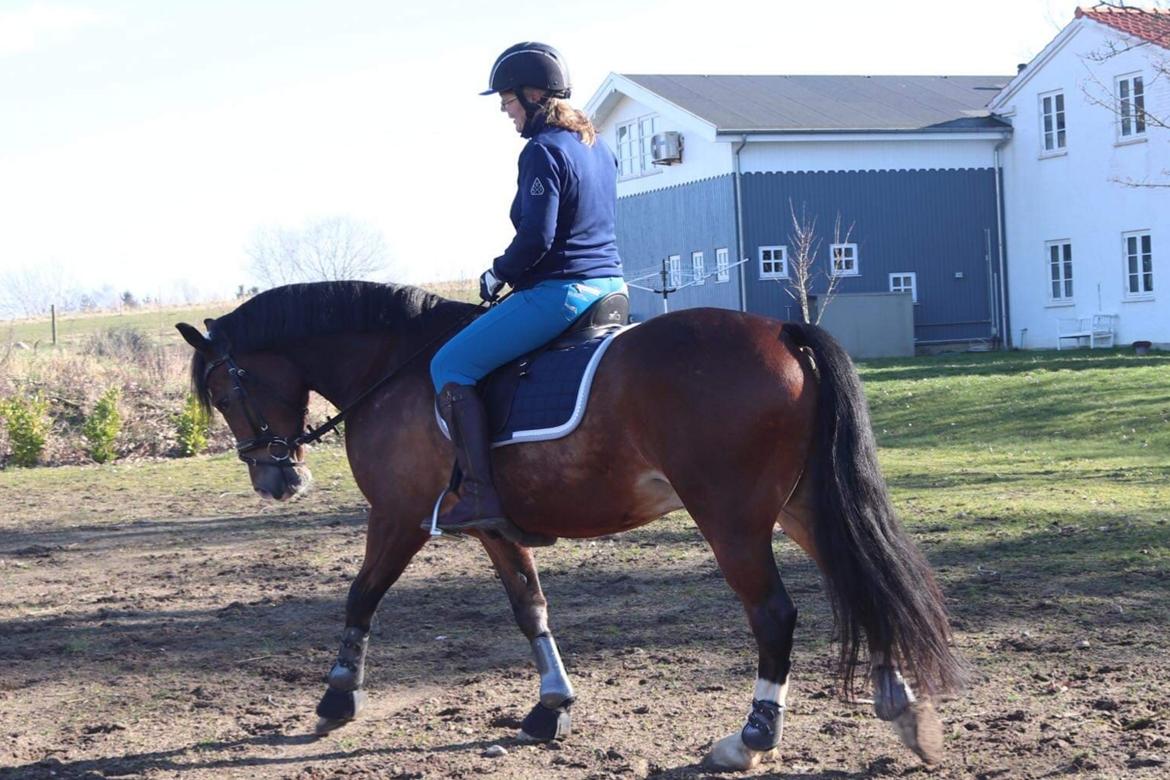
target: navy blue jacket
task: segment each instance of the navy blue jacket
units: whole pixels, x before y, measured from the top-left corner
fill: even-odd
[[[575,132],[544,124],[544,115],[538,115],[528,129],[529,141],[520,154],[518,188],[509,214],[517,234],[502,256],[495,259],[493,269],[497,277],[518,289],[525,289],[545,280],[622,276],[622,268],[616,245],[615,229],[617,164],[614,155],[600,139],[592,146],[585,146]]]

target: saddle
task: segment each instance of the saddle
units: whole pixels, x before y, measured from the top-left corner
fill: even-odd
[[[629,298],[624,292],[610,294],[595,302],[564,332],[547,344],[500,367],[479,382],[477,390],[484,402],[493,447],[560,438],[572,432],[583,416],[593,375],[612,338],[625,329],[629,311]],[[448,435],[445,423],[436,413],[437,421],[444,435]]]

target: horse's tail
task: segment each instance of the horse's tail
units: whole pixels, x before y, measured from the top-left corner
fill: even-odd
[[[814,539],[823,567],[840,641],[839,668],[847,693],[851,694],[864,631],[871,652],[880,652],[912,673],[920,689],[927,694],[950,692],[962,686],[963,665],[949,645],[950,632],[944,600],[930,566],[897,519],[880,469],[866,401],[859,377],[848,354],[825,330],[812,325],[785,323],[784,330],[797,346],[811,348],[819,381],[818,404],[812,469],[817,477]]]

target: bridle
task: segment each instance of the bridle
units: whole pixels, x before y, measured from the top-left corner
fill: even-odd
[[[238,399],[251,429],[252,436],[242,441],[236,440],[236,451],[240,460],[252,466],[262,465],[275,466],[295,466],[303,464],[303,460],[294,459],[295,450],[309,441],[303,433],[290,440],[273,433],[262,412],[254,406],[245,385],[248,380],[263,386],[282,404],[293,409],[300,407],[303,420],[307,415],[308,409],[289,400],[268,383],[254,377],[236,363],[230,353],[225,351],[216,359],[208,363],[204,370],[204,386],[212,371],[222,365],[226,365],[232,384],[232,390]],[[247,454],[260,449],[266,450],[269,460],[262,460]]]
[[[351,412],[377,390],[387,383],[409,364],[436,344],[446,339],[480,314],[485,307],[481,305],[411,354],[332,417],[327,417],[325,423],[314,429],[305,422],[305,430],[290,439],[273,434],[261,411],[254,407],[243,383],[248,380],[263,386],[285,406],[294,409],[301,408],[303,421],[309,412],[303,405],[288,400],[272,385],[255,377],[239,366],[227,349],[221,349],[218,357],[207,363],[203,373],[203,385],[207,387],[207,380],[213,370],[226,364],[232,384],[232,390],[237,397],[252,430],[251,438],[235,441],[238,458],[251,466],[264,465],[281,467],[302,465],[304,461],[294,459],[293,454],[304,445],[314,443],[338,427]],[[270,460],[260,460],[247,454],[261,448],[265,449]],[[514,291],[510,291],[490,303],[487,308],[494,306],[511,296]]]

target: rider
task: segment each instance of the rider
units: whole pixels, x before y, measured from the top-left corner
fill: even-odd
[[[615,240],[617,162],[611,150],[600,142],[588,116],[568,104],[572,85],[563,57],[552,47],[541,43],[525,42],[509,47],[494,61],[485,95],[499,95],[500,109],[513,121],[516,131],[528,141],[519,155],[518,189],[509,213],[517,234],[506,249],[480,277],[480,296],[486,301],[495,301],[505,283],[514,291],[461,331],[439,350],[429,365],[441,415],[447,424],[463,476],[459,502],[437,520],[441,529],[493,528],[507,522],[491,477],[489,432],[475,384],[494,369],[550,341],[570,326],[593,302],[610,293],[626,290]]]

